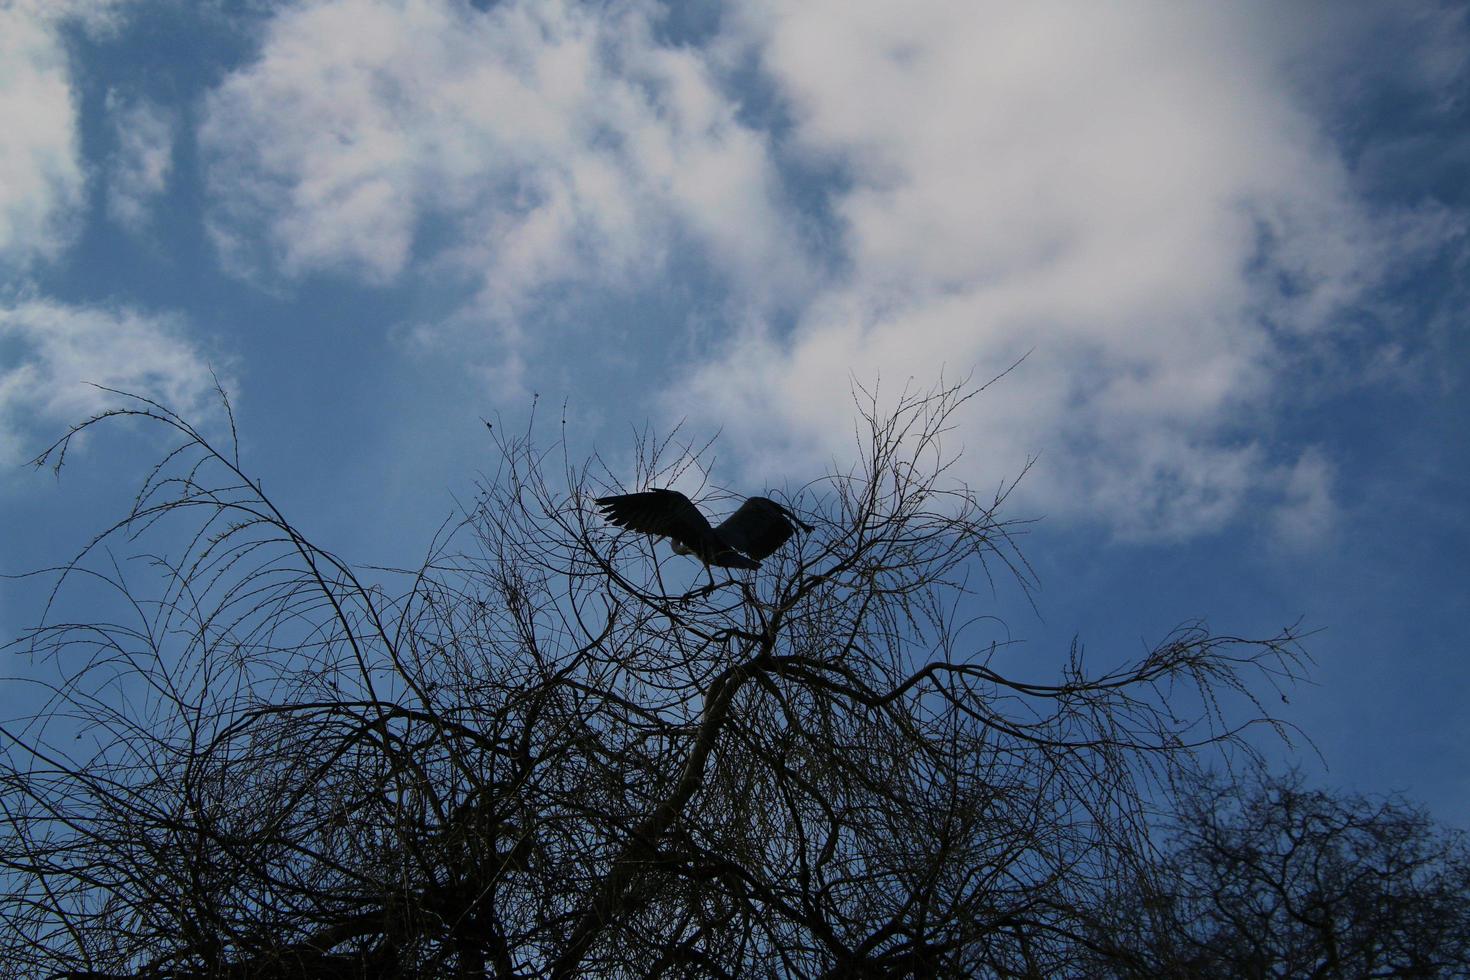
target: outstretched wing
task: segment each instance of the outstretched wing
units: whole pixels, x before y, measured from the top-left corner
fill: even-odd
[[[809,533],[813,528],[801,521],[787,509],[769,498],[757,496],[748,498],[739,509],[716,528],[716,532],[726,543],[758,561],[775,552],[794,534],[797,527]]]
[[[706,547],[712,534],[711,525],[694,504],[682,493],[667,489],[653,489],[643,492],[598,498],[594,501],[602,510],[604,517],[613,525],[644,533],[669,537],[697,554]]]

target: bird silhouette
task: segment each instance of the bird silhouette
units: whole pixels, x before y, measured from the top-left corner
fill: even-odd
[[[657,488],[642,492],[596,498],[596,503],[609,523],[638,532],[669,538],[674,553],[697,556],[706,566],[747,569],[758,568],[761,561],[781,547],[798,529],[811,533],[813,527],[803,522],[788,509],[763,495],[747,498],[738,509],[715,528],[686,496],[675,490]]]

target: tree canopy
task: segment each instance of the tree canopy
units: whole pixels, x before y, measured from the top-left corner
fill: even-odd
[[[1100,903],[1117,900],[1119,884],[1157,877],[1149,817],[1163,795],[1215,760],[1250,757],[1249,726],[1274,724],[1267,707],[1304,666],[1296,632],[1245,640],[1187,623],[1140,656],[1096,667],[1076,648],[1053,676],[1025,676],[1000,664],[1003,646],[977,629],[999,580],[1030,581],[999,491],[986,496],[953,479],[945,430],[976,390],[954,385],[883,401],[861,393],[856,464],[774,496],[815,531],[798,535],[759,568],[705,579],[701,566],[603,522],[595,498],[675,483],[718,505],[699,452],[641,438],[621,480],[598,456],[574,464],[563,446],[491,429],[497,463],[460,519],[445,528],[420,568],[400,572],[355,566],[313,543],[248,475],[232,435],[217,442],[162,406],[141,400],[78,425],[40,458],[59,467],[76,436],[123,417],[167,429],[177,442],[146,476],[129,510],[62,569],[45,619],[10,646],[52,670],[31,716],[5,723],[0,767],[1,969],[6,975],[95,977],[1048,976],[1076,970],[1112,948],[1099,933]]]
[[[1299,773],[1273,777],[1258,774],[1244,785],[1216,777],[1199,780],[1184,793],[1174,818],[1167,852],[1149,877],[1124,884],[1101,907],[1091,975],[1120,977],[1450,977],[1470,974],[1470,853],[1462,833],[1439,827],[1426,813],[1398,798],[1378,799],[1308,788]]]

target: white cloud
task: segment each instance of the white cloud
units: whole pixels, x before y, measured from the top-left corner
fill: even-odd
[[[228,263],[241,274],[293,278],[326,271],[381,282],[444,275],[474,295],[447,319],[492,340],[497,354],[470,367],[512,384],[535,329],[553,334],[543,351],[572,357],[553,310],[569,286],[617,290],[657,285],[682,250],[694,249],[720,270],[730,290],[728,340],[677,381],[663,404],[671,414],[722,428],[725,448],[758,472],[799,473],[850,448],[849,379],[928,383],[941,371],[989,374],[1034,351],[961,430],[976,482],[992,484],[1041,454],[1022,491],[1027,511],[1105,523],[1128,537],[1179,537],[1216,530],[1246,512],[1331,511],[1331,466],[1294,462],[1303,451],[1278,439],[1273,420],[1295,393],[1299,354],[1331,343],[1345,317],[1394,267],[1435,248],[1465,220],[1442,209],[1385,212],[1366,204],[1320,113],[1325,82],[1381,14],[1315,34],[1313,17],[1267,4],[878,2],[731,3],[722,35],[705,48],[656,41],[653,3],[502,2],[483,12],[446,0],[315,0],[285,8],[269,22],[258,58],[210,94],[200,136],[211,194],[210,229]],[[821,191],[838,227],[830,255],[812,256],[790,201],[813,190],[782,182],[802,167],[843,177]],[[751,56],[791,125],[768,133],[743,120],[733,83]],[[1443,42],[1423,85],[1459,70]],[[435,323],[403,335],[434,340]]]
[[[105,37],[119,27],[126,11],[137,0],[0,0],[0,264],[0,268],[24,269],[36,261],[52,259],[74,240],[85,199],[86,174],[79,143],[77,99],[60,30],[63,24],[75,25],[95,37]]]
[[[1185,536],[1219,528],[1250,504],[1322,511],[1330,494],[1330,469],[1281,464],[1294,450],[1273,444],[1270,418],[1296,385],[1283,371],[1282,338],[1311,345],[1379,282],[1383,269],[1436,245],[1453,225],[1441,212],[1382,214],[1365,205],[1323,129],[1293,96],[1284,61],[1307,45],[1272,43],[1268,8],[1235,4],[891,4],[828,2],[744,4],[740,28],[796,119],[792,137],[801,153],[847,168],[852,186],[835,197],[851,268],[784,336],[752,326],[670,398],[675,412],[698,415],[777,472],[848,450],[847,382],[882,375],[894,393],[909,375],[927,383],[939,370],[997,372],[1028,350],[1035,351],[1010,379],[978,404],[960,434],[979,483],[1018,473],[1028,453],[1042,458],[1022,488],[1025,507],[1062,517],[1103,521],[1128,536]]]
[[[75,100],[70,84],[66,54],[52,23],[25,5],[0,7],[0,134],[0,231],[0,266],[23,267],[36,260],[53,257],[70,241],[77,212],[83,201],[85,175],[79,159]]]
[[[107,185],[107,207],[112,218],[131,230],[139,231],[146,225],[151,207],[165,189],[172,168],[174,135],[176,124],[174,113],[163,107],[144,99],[129,100],[110,90],[106,100],[106,109],[118,147],[109,162]]]
[[[805,260],[775,197],[779,187],[763,135],[741,125],[698,50],[664,46],[652,37],[650,5],[507,1],[484,11],[442,0],[324,0],[285,10],[269,26],[257,61],[227,79],[209,98],[200,140],[208,160],[212,235],[236,272],[294,277],[326,270],[386,283],[427,261],[475,284],[476,297],[462,317],[483,324],[488,317],[512,345],[528,300],[549,285],[570,283],[619,288],[656,283],[672,250],[692,242],[749,298],[782,294],[805,282]]]
[[[214,383],[207,365],[174,318],[153,316],[122,308],[78,306],[28,297],[29,287],[9,288],[0,300],[0,465],[22,463],[36,447],[38,424],[56,426],[79,421],[109,404],[112,398],[87,383],[106,385],[153,397],[176,409],[202,416],[209,414]],[[70,24],[102,40],[119,28],[131,0],[5,0],[0,5],[0,233],[0,267],[23,273],[36,262],[52,259],[74,240],[85,199],[86,172],[80,154],[77,99],[60,30]],[[159,114],[140,102],[123,110],[136,129],[126,134],[113,178],[114,204],[125,214],[135,214],[143,196],[159,187],[168,170],[151,144],[159,142]]]
[[[41,300],[0,303],[0,444],[0,465],[22,463],[37,450],[36,440],[55,432],[37,430],[37,425],[62,426],[77,422],[117,402],[117,398],[93,386],[101,385],[150,397],[190,418],[206,418],[214,409],[214,383],[207,362],[173,317],[147,315],[133,310],[75,306]]]

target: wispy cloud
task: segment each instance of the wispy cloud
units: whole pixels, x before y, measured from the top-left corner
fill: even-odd
[[[79,158],[75,101],[70,81],[65,50],[51,20],[22,5],[0,7],[0,131],[5,135],[0,140],[0,267],[23,268],[35,260],[54,257],[71,240],[84,195],[85,175]]]
[[[180,411],[206,418],[212,413],[214,381],[208,365],[179,318],[145,313],[119,305],[79,305],[41,297],[27,279],[35,264],[56,258],[75,240],[86,198],[87,165],[81,153],[76,92],[61,31],[70,26],[102,39],[122,28],[131,0],[11,0],[0,7],[0,176],[0,274],[13,273],[0,297],[0,464],[21,463],[55,427],[76,422],[116,401],[95,386],[108,386],[152,397]],[[110,95],[106,104],[120,141],[108,175],[109,207],[117,218],[131,224],[141,220],[147,199],[161,191],[168,174],[172,124],[163,111],[143,101],[124,102]]]
[[[106,109],[116,143],[116,149],[109,161],[107,175],[107,206],[110,217],[135,233],[145,228],[156,201],[165,190],[172,169],[174,136],[177,123],[174,114],[166,108],[144,99],[129,99],[111,90],[106,97]]]
[[[1333,467],[1330,461],[1319,449],[1313,447],[1305,450],[1284,475],[1281,485],[1281,503],[1270,515],[1271,542],[1286,549],[1309,549],[1321,543],[1334,529],[1338,521],[1338,510],[1333,500]]]
[[[116,397],[96,388],[100,385],[150,397],[190,418],[209,419],[216,407],[213,395],[214,381],[205,358],[176,318],[152,315],[129,309],[71,305],[35,299],[0,304],[0,348],[6,355],[0,363],[0,463],[10,465],[23,462],[36,450],[38,440],[55,434],[54,427],[74,423],[117,402]]]

